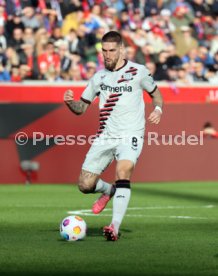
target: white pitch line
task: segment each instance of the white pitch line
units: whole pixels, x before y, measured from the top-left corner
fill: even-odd
[[[150,215],[128,215],[128,214],[125,216],[130,217],[144,217],[159,218],[164,218],[179,219],[209,219],[205,217],[199,217],[183,216],[158,216],[152,215],[154,216]]]
[[[207,205],[203,206],[155,206],[139,207],[129,207],[128,210],[144,210],[161,209],[191,209],[208,208],[213,208],[216,206],[212,205]],[[93,211],[90,209],[83,209],[81,210],[76,210],[71,212],[88,212],[89,213]],[[113,209],[111,208],[105,208],[103,212],[107,211],[111,211]],[[72,211],[68,211],[70,212]]]
[[[206,205],[204,206],[155,206],[139,207],[131,207],[127,209],[130,210],[145,210],[162,209],[191,209],[208,208],[213,208],[216,206],[212,205]],[[112,210],[108,208],[109,209],[103,209],[106,210]]]
[[[135,211],[139,210],[166,209],[183,209],[202,208],[213,208],[216,206],[212,205],[207,205],[205,206],[160,206],[140,207],[131,207],[127,209],[130,210],[135,210]],[[96,215],[92,213],[92,210],[88,209],[78,210],[72,211],[68,211],[67,213],[72,215],[91,216],[102,216],[106,217],[110,216],[111,218],[111,214],[106,214],[105,212],[113,210],[110,208],[105,208],[102,214]],[[208,219],[205,217],[201,217],[181,216],[155,216],[139,214],[128,214],[125,216],[130,217],[148,217],[163,218],[182,219]]]
[[[124,216],[129,217],[142,217],[159,218],[163,218],[180,219],[209,219],[205,217],[199,217],[183,216],[164,216],[146,215],[138,214],[140,215],[132,214],[127,214]],[[69,211],[68,214],[73,215],[88,216],[107,217],[111,217],[111,215],[109,214],[102,214],[98,215],[91,213],[85,213],[77,211],[76,212],[72,211]]]

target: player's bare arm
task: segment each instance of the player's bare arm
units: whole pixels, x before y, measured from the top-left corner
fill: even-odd
[[[64,94],[64,101],[65,103],[72,112],[77,115],[80,115],[84,113],[89,105],[89,104],[81,100],[77,101],[74,100],[74,96],[73,91],[69,90],[67,90]]]
[[[151,94],[150,95],[152,99],[152,103],[154,107],[154,109],[151,113],[148,118],[149,122],[153,124],[159,124],[159,123],[161,119],[162,112],[163,102],[162,96],[158,88],[156,88],[156,90]]]

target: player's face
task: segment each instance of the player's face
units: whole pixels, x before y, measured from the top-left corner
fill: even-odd
[[[114,70],[120,58],[121,52],[121,47],[115,42],[105,42],[103,43],[102,44],[102,49],[104,60],[105,68],[109,70]]]

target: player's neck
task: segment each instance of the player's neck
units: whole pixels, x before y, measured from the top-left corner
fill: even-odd
[[[119,70],[126,65],[127,61],[126,59],[122,58],[119,60],[118,61],[113,71],[118,71]]]

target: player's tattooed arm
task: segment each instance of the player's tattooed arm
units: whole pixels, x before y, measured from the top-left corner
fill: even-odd
[[[89,105],[89,104],[81,100],[77,101],[74,100],[74,98],[73,91],[69,90],[67,90],[64,94],[64,101],[67,106],[74,114],[79,115],[83,114],[86,110]]]
[[[84,113],[86,109],[87,104],[80,100],[81,101],[70,101],[66,103],[68,107],[71,111],[77,115],[80,115]]]
[[[150,95],[152,99],[152,103],[154,107],[154,109],[149,116],[148,119],[152,124],[159,124],[159,123],[161,119],[162,112],[163,102],[162,96],[159,89],[157,88],[156,88],[153,93],[149,94]]]
[[[163,101],[162,96],[159,89],[157,88],[156,88],[153,93],[149,94],[150,95],[152,99],[152,103],[155,108],[157,106],[161,108],[163,107]]]

